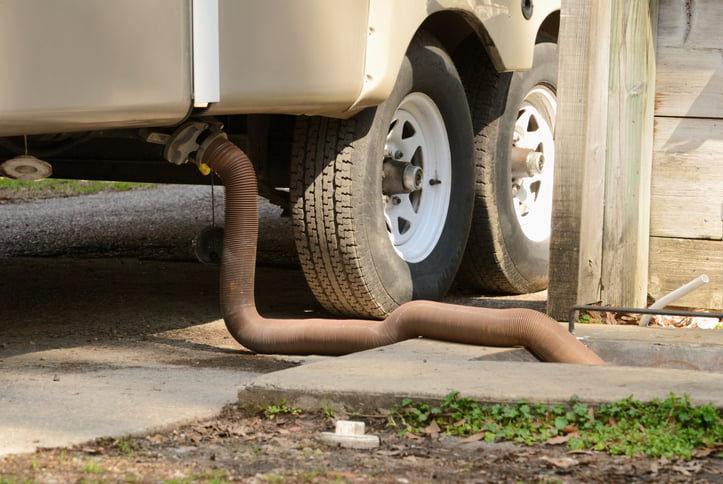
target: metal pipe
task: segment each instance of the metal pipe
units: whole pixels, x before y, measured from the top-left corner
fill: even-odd
[[[560,326],[557,322],[540,313],[526,309],[492,309],[467,307],[424,301],[414,301],[401,305],[383,321],[357,320],[301,319],[285,320],[262,318],[256,310],[254,295],[256,241],[258,232],[256,176],[252,165],[243,151],[222,136],[208,138],[198,154],[197,162],[206,164],[219,175],[226,187],[225,232],[221,270],[221,307],[227,327],[237,341],[251,350],[262,353],[313,354],[339,355],[385,345],[420,336],[435,339],[483,345],[504,346],[525,346],[545,361],[590,364],[604,364],[603,360]]]

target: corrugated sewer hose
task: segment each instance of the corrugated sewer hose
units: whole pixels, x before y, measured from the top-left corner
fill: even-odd
[[[226,187],[225,232],[220,278],[221,306],[227,328],[236,340],[245,347],[258,353],[340,355],[390,344],[417,337],[488,346],[525,346],[544,361],[586,364],[604,364],[603,360],[552,319],[541,313],[527,309],[494,309],[453,305],[427,301],[414,301],[403,304],[382,321],[345,319],[271,319],[260,316],[255,305],[254,288],[258,223],[256,174],[250,161],[243,151],[223,136],[208,137],[198,153],[198,162],[209,166],[221,179]]]

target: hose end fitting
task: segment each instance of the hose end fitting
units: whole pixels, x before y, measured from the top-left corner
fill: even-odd
[[[227,135],[223,131],[223,125],[219,123],[214,123],[199,121],[191,121],[179,127],[170,137],[166,142],[164,150],[164,158],[171,163],[181,165],[190,162],[195,164],[203,175],[207,175],[211,172],[211,168],[207,164],[202,162],[205,150],[214,141],[219,138],[227,139]]]

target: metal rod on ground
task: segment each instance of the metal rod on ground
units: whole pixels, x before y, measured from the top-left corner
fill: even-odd
[[[576,305],[570,309],[568,324],[568,331],[574,334],[575,322],[575,316],[578,311],[599,311],[643,314],[695,317],[717,318],[723,320],[723,313],[717,312],[690,311],[643,308],[609,307],[592,305]]]

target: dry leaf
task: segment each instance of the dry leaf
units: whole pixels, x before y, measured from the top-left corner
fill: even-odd
[[[88,447],[84,447],[80,449],[83,453],[90,455],[103,455],[105,454],[105,450],[103,447],[93,448]]]
[[[553,445],[557,445],[565,443],[570,440],[573,434],[566,434],[568,435],[564,435],[553,437],[549,439],[544,442],[546,444]]]
[[[470,443],[479,441],[485,438],[486,432],[480,432],[478,433],[477,433],[460,440],[459,442],[462,443]]]
[[[551,458],[553,457],[542,456],[541,459],[559,468],[568,468],[579,464],[578,460],[569,457]]]
[[[359,474],[352,472],[350,472],[334,471],[334,475],[338,481],[339,479],[343,480],[350,480],[350,481],[359,479]]]
[[[692,452],[692,456],[698,458],[706,457],[713,453],[714,452],[722,449],[718,449],[715,447],[707,447],[709,448],[705,448],[697,449]]]
[[[436,421],[433,421],[432,423],[423,429],[421,430],[425,433],[430,435],[434,437],[438,436],[441,430]]]
[[[691,476],[691,474],[688,470],[681,466],[674,465],[673,467],[672,465],[672,469],[686,476]]]

